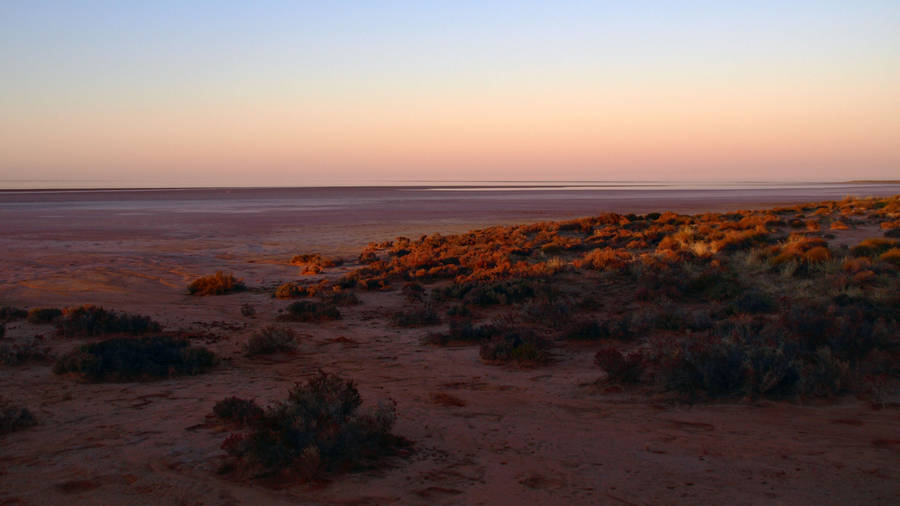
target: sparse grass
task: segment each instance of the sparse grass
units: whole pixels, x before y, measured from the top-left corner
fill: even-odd
[[[305,481],[316,479],[325,474],[370,467],[385,457],[394,454],[407,444],[405,440],[391,433],[396,417],[396,408],[392,402],[382,404],[370,412],[359,412],[362,400],[354,383],[337,376],[322,373],[303,384],[297,384],[289,392],[288,399],[270,406],[261,414],[246,401],[231,398],[219,403],[224,414],[252,412],[245,422],[249,431],[232,435],[221,445],[231,460],[222,470],[257,477],[279,474]]]
[[[0,435],[4,435],[10,433],[22,430],[36,425],[37,421],[33,414],[26,408],[4,400],[0,399]]]
[[[296,333],[290,327],[266,326],[253,334],[245,345],[244,349],[246,356],[251,356],[294,351],[298,345],[296,338]]]
[[[232,274],[219,271],[214,274],[202,277],[195,280],[188,285],[188,293],[192,295],[204,296],[211,295],[220,295],[237,292],[244,291],[246,287],[242,280],[237,278]]]
[[[84,345],[60,358],[54,367],[54,372],[58,374],[74,373],[90,381],[100,382],[135,381],[158,379],[181,375],[193,375],[205,372],[215,365],[216,359],[213,353],[204,348],[191,346],[186,340],[174,339],[170,337],[146,337],[144,338],[115,338]]]

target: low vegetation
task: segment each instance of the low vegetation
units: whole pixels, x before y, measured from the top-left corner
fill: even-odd
[[[247,290],[246,286],[241,279],[237,278],[232,274],[219,271],[214,274],[202,277],[195,280],[188,285],[188,293],[191,295],[205,296],[210,295],[220,295]]]
[[[287,321],[308,322],[318,322],[341,319],[341,313],[335,305],[325,302],[303,301],[299,301],[288,305],[283,314],[279,315],[279,320]]]
[[[24,364],[28,362],[42,362],[50,358],[49,348],[37,340],[31,340],[27,342],[18,344],[0,344],[0,363],[9,366],[16,366]]]
[[[161,326],[149,317],[145,316],[106,310],[102,307],[91,305],[83,305],[64,309],[61,316],[56,321],[56,325],[60,334],[66,336],[78,336],[87,337],[118,333],[136,334],[137,335],[161,331]]]
[[[266,326],[261,329],[252,335],[246,343],[244,351],[247,356],[251,356],[294,351],[298,345],[296,338],[296,334],[290,327]]]
[[[58,318],[62,316],[62,311],[57,308],[33,308],[28,311],[26,319],[29,323],[36,324],[46,324],[55,322]]]
[[[0,435],[4,435],[10,433],[22,430],[36,425],[37,421],[33,414],[26,408],[10,402],[0,399]]]
[[[230,460],[221,471],[252,477],[278,475],[305,481],[314,480],[326,474],[370,467],[407,445],[406,441],[390,432],[396,419],[396,405],[391,402],[380,404],[374,411],[360,412],[362,400],[354,383],[335,375],[322,373],[303,384],[297,384],[289,392],[286,400],[262,409],[253,402],[232,397],[219,402],[214,409],[214,414],[219,418],[242,427],[244,431],[230,435],[222,445]]]
[[[215,365],[216,359],[213,353],[204,348],[193,346],[186,340],[163,336],[136,338],[115,338],[84,345],[60,358],[54,366],[54,372],[58,374],[75,374],[89,381],[102,382],[117,382],[150,380],[182,375],[196,375],[207,371]]]

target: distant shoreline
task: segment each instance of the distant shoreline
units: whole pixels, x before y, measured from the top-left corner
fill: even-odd
[[[394,182],[382,184],[342,184],[299,186],[126,186],[121,187],[109,186],[83,187],[0,187],[0,194],[23,193],[46,193],[111,192],[220,191],[310,190],[346,189],[361,189],[462,190],[497,191],[527,189],[567,190],[574,191],[606,190],[610,191],[623,190],[722,190],[763,189],[770,187],[779,189],[865,185],[874,186],[900,185],[900,179],[894,180],[803,181],[638,181],[580,180],[575,181],[541,180],[517,181],[435,181],[431,183],[427,181]]]

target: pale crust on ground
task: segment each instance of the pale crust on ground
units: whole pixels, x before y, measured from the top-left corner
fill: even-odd
[[[269,232],[237,227],[217,236],[177,237],[179,223],[168,223],[168,234],[129,237],[125,234],[47,232],[39,227],[2,236],[4,251],[0,265],[0,305],[61,306],[90,303],[151,316],[168,329],[202,330],[218,337],[200,341],[226,360],[209,374],[147,383],[87,384],[51,373],[51,363],[0,368],[0,396],[30,407],[40,425],[0,438],[0,504],[215,504],[262,503],[673,504],[892,504],[900,494],[900,411],[895,405],[876,410],[870,403],[848,397],[827,403],[739,402],[688,405],[644,391],[611,389],[595,383],[599,376],[589,345],[561,345],[551,366],[533,369],[488,366],[479,360],[477,347],[429,347],[419,342],[426,329],[397,329],[381,317],[404,302],[398,293],[359,293],[364,304],[343,309],[344,319],[320,324],[291,323],[301,336],[298,353],[251,359],[242,356],[240,347],[254,330],[273,321],[286,302],[270,296],[280,282],[304,278],[287,260],[304,245],[292,231]],[[411,457],[390,459],[383,468],[335,477],[331,482],[273,488],[256,483],[233,482],[215,473],[224,453],[219,447],[229,432],[207,418],[215,402],[229,395],[253,398],[264,404],[284,398],[289,387],[322,369],[355,379],[368,406],[384,398],[396,399],[399,417],[394,431],[414,441]],[[256,290],[219,297],[188,297],[184,288],[189,279],[223,268],[234,272]],[[18,321],[7,325],[7,343],[41,334],[57,356],[86,341],[53,336],[53,328]],[[322,253],[346,252],[365,243],[321,226]],[[836,231],[839,241],[854,242],[869,230]],[[241,317],[240,307],[247,302],[256,308],[256,318]],[[398,235],[385,225],[381,239]]]

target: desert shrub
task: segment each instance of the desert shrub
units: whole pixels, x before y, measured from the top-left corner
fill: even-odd
[[[568,325],[562,332],[563,339],[578,340],[594,340],[609,339],[628,340],[632,338],[633,334],[630,327],[630,317],[626,314],[615,316],[600,321],[585,319],[578,320]]]
[[[889,250],[898,246],[898,242],[889,239],[881,238],[870,238],[862,241],[857,245],[852,247],[850,251],[853,256],[861,257],[863,256],[872,257],[877,256]]]
[[[84,345],[60,358],[54,367],[54,372],[58,374],[75,373],[91,381],[132,381],[162,378],[179,375],[193,375],[205,372],[215,364],[216,359],[213,353],[204,348],[191,346],[188,341],[164,336],[139,338],[116,338]]]
[[[290,327],[266,326],[261,329],[252,335],[245,345],[244,350],[246,355],[250,356],[294,351],[297,347],[296,334]]]
[[[890,229],[885,231],[883,235],[888,238],[900,238],[900,228],[893,228],[895,229]]]
[[[618,250],[609,247],[605,248],[598,248],[589,252],[579,259],[574,262],[575,267],[580,268],[588,268],[596,270],[618,270],[623,269],[628,266],[632,259],[632,254],[625,250]]]
[[[319,254],[299,254],[291,258],[290,263],[298,266],[303,267],[303,274],[315,274],[320,272],[324,269],[339,266],[343,264],[343,260],[339,258],[332,258],[324,257]]]
[[[352,470],[370,465],[406,445],[406,441],[390,432],[397,416],[394,403],[384,403],[372,412],[359,413],[362,401],[354,382],[323,373],[304,384],[298,384],[289,392],[288,399],[267,408],[262,415],[249,421],[249,432],[229,436],[222,446],[232,460],[230,468],[255,476],[264,476],[279,473],[288,473],[305,480],[313,479],[325,472]]]
[[[320,289],[320,285],[303,285],[293,282],[286,282],[279,286],[273,295],[277,298],[293,298],[313,296],[317,294]]]
[[[477,284],[465,293],[464,300],[472,304],[479,306],[502,305],[507,305],[519,302],[535,297],[536,293],[534,283],[527,280],[516,279],[516,280],[503,281],[485,284]]]
[[[37,421],[33,414],[26,408],[0,399],[0,435],[6,434],[25,429],[36,425]]]
[[[53,322],[62,315],[62,310],[55,308],[33,308],[27,312],[27,322],[35,324],[44,324]]]
[[[879,257],[880,260],[886,262],[890,263],[894,265],[900,266],[900,248],[894,247],[882,253]]]
[[[851,375],[849,364],[835,357],[827,347],[818,349],[812,361],[808,361],[802,366],[799,384],[801,392],[806,396],[813,397],[832,397],[841,393],[849,387]]]
[[[466,317],[471,316],[472,312],[468,307],[463,304],[458,304],[450,307],[447,311],[447,315],[451,317]]]
[[[0,345],[0,363],[10,366],[15,366],[23,364],[30,361],[42,361],[49,358],[49,348],[42,346],[38,341],[34,340],[29,342],[21,344],[4,344]]]
[[[6,327],[4,323],[0,323],[0,339],[4,338],[6,330]]]
[[[646,365],[645,357],[641,351],[637,349],[624,355],[618,348],[611,346],[607,346],[598,351],[595,355],[595,363],[603,369],[607,374],[607,381],[623,383],[635,383],[639,381]]]
[[[549,343],[529,330],[513,328],[504,330],[490,339],[482,342],[480,349],[480,357],[484,360],[491,363],[505,363],[514,362],[520,365],[540,365],[550,361]]]
[[[353,306],[361,304],[361,301],[354,293],[346,291],[339,291],[319,295],[324,303],[339,306]]]
[[[195,280],[188,285],[188,294],[201,296],[212,295],[219,295],[246,290],[246,286],[243,281],[228,273],[219,271],[214,274],[202,277]]]
[[[409,302],[419,302],[423,300],[425,293],[425,289],[421,284],[414,282],[408,282],[402,287],[401,292],[404,296]]]
[[[747,352],[747,357],[744,365],[746,373],[745,378],[745,393],[752,396],[780,397],[792,394],[799,379],[798,362],[793,351],[784,345],[772,346],[759,345],[750,347]]]
[[[248,303],[246,303],[241,306],[240,311],[242,316],[249,318],[255,317],[256,313],[255,307]]]
[[[405,327],[411,327],[435,325],[441,322],[437,312],[431,304],[421,304],[421,305],[396,312],[391,315],[391,320],[394,325]]]
[[[4,306],[0,308],[0,323],[4,323],[27,318],[28,312],[22,309],[10,306]]]
[[[245,426],[255,422],[264,416],[265,412],[255,401],[243,399],[232,396],[224,399],[216,403],[213,408],[213,414],[219,419],[226,422],[236,424],[240,426]]]
[[[475,325],[470,321],[451,321],[449,325],[449,331],[446,333],[432,333],[427,335],[424,339],[425,343],[443,345],[453,343],[478,343],[497,335],[503,330],[500,326],[492,324]]]
[[[62,317],[57,320],[56,325],[60,334],[67,336],[94,336],[113,333],[121,333],[142,334],[150,332],[160,332],[161,326],[149,317],[145,316],[113,311],[108,311],[100,307],[92,305],[84,305],[75,307],[66,308],[63,312]]]
[[[745,365],[746,359],[746,350],[736,342],[716,338],[712,340],[687,342],[683,341],[677,344],[671,355],[664,360],[660,370],[661,379],[666,386],[684,395],[693,397],[702,391],[711,397],[729,396],[742,392],[747,372]]]
[[[279,320],[291,321],[310,322],[336,320],[341,318],[341,314],[335,305],[323,302],[303,301],[298,301],[287,306],[285,314],[279,316]]]
[[[774,299],[766,293],[756,289],[752,289],[745,292],[733,300],[729,307],[731,313],[746,314],[771,313],[776,309],[776,305]]]

